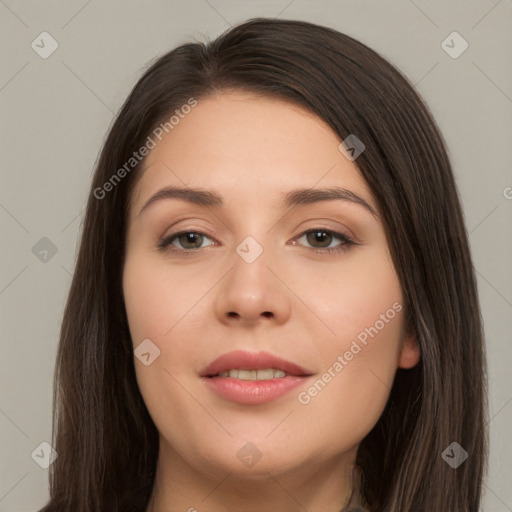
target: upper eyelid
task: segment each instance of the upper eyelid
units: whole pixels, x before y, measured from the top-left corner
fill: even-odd
[[[357,237],[348,227],[344,226],[343,221],[335,220],[324,218],[325,219],[319,218],[318,219],[301,222],[301,224],[312,222],[312,226],[302,230],[300,234],[317,229],[322,229],[347,236],[349,238],[356,239]],[[219,236],[213,224],[209,221],[205,221],[208,226],[195,228],[197,227],[186,228],[188,227],[174,229],[168,236],[175,235],[180,233],[193,232],[210,236],[206,231],[211,231],[213,237]],[[229,234],[233,234],[233,230],[229,228],[226,230],[222,229],[218,232],[228,232]],[[340,225],[340,227],[328,226],[329,222]],[[184,219],[183,223],[189,221],[191,219]],[[182,224],[181,220],[175,224]],[[190,224],[195,223],[193,219]],[[199,219],[202,221],[205,219]]]
[[[334,228],[329,228],[317,226],[318,227],[309,228],[301,231],[297,236],[301,236],[307,233],[314,231],[325,231],[333,233],[338,235],[345,236],[348,238],[352,238],[352,236],[346,233],[344,233]],[[215,238],[215,234],[213,237],[204,231],[196,229],[181,229],[170,233],[162,238],[167,238],[176,237],[183,234],[189,233],[193,233],[203,235],[210,238]]]

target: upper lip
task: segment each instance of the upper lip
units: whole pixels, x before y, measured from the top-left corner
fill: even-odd
[[[206,366],[206,367],[201,373],[201,377],[210,377],[215,376],[222,372],[234,369],[251,370],[266,369],[271,368],[283,371],[290,375],[299,376],[307,376],[312,375],[312,372],[294,363],[264,351],[256,352],[252,352],[241,350],[237,350],[222,355]]]

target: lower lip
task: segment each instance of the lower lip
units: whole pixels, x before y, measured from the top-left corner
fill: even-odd
[[[217,394],[233,402],[244,405],[254,405],[266,403],[279,398],[283,396],[306,381],[307,376],[285,376],[287,377],[276,378],[265,380],[246,381],[228,377],[203,377],[208,388]]]

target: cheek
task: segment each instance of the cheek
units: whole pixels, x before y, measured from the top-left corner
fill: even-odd
[[[356,441],[368,433],[378,420],[386,404],[397,367],[404,310],[400,285],[390,259],[384,254],[366,258],[360,254],[357,259],[345,261],[336,272],[326,268],[324,273],[304,273],[296,283],[298,289],[311,290],[308,294],[308,304],[329,329],[323,329],[324,334],[315,345],[318,357],[324,363],[322,372],[298,401],[309,409],[310,417],[324,423],[323,429],[333,428],[328,424],[333,421],[337,426],[346,425]],[[331,412],[325,416],[326,408]]]
[[[190,310],[201,295],[201,280],[192,282],[190,276],[186,276],[179,268],[172,269],[141,255],[133,254],[126,260],[123,277],[123,289],[128,320],[134,346],[146,338],[151,339],[157,345],[165,344],[166,340],[172,336],[173,330],[180,320]]]
[[[310,427],[326,432],[343,432],[344,436],[343,444],[355,445],[368,434],[380,418],[388,400],[397,366],[397,353],[401,329],[402,313],[392,312],[394,317],[386,324],[382,319],[367,326],[363,321],[361,331],[355,336],[338,336],[336,341],[324,346],[321,355],[325,365],[322,370],[298,398],[299,402],[307,413],[302,416],[310,423]]]
[[[348,254],[337,262],[316,266],[306,271],[298,266],[290,271],[295,277],[293,281],[294,289],[311,309],[324,323],[325,338],[333,340],[326,345],[343,349],[343,344],[353,339],[378,322],[377,328],[382,327],[381,315],[385,315],[385,325],[390,326],[393,319],[394,328],[388,328],[387,332],[393,330],[389,337],[398,341],[401,319],[395,319],[403,308],[401,288],[391,260],[383,244],[381,248],[370,251],[360,251]],[[314,315],[307,315],[311,318],[310,323],[315,320]]]
[[[151,364],[145,365],[136,358],[134,362],[137,384],[151,417],[160,430],[166,430],[171,437],[177,433],[187,432],[193,419],[192,412],[197,413],[189,396],[177,382],[182,382],[182,373],[189,370],[194,361],[194,344],[180,342],[185,336],[184,327],[190,329],[190,323],[180,321],[198,300],[200,291],[177,269],[171,270],[149,259],[146,255],[134,251],[127,257],[123,273],[123,289],[130,332],[134,349],[144,340],[149,339],[161,351]],[[169,415],[170,410],[176,413]]]
[[[179,377],[184,373],[190,372],[190,368],[197,362],[197,348],[195,344],[183,342],[190,339],[200,339],[203,324],[195,319],[207,317],[206,302],[200,300],[212,285],[202,274],[185,272],[181,269],[152,260],[147,255],[133,251],[126,259],[123,275],[123,289],[129,328],[134,350],[145,340],[149,339],[159,350],[159,354],[150,365],[146,366],[135,358],[135,368],[139,387],[147,403],[152,403],[152,395],[160,396],[178,389],[169,374]],[[154,405],[158,407],[158,400]]]

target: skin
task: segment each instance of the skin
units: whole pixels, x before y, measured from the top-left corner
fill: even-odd
[[[343,187],[361,196],[376,209],[372,195],[356,166],[337,149],[341,141],[324,121],[294,104],[234,91],[203,99],[149,152],[129,210],[123,290],[134,349],[148,337],[161,353],[148,367],[134,359],[138,385],[161,438],[156,480],[148,512],[241,510],[245,512],[310,510],[339,511],[350,493],[349,467],[354,463],[359,444],[377,422],[384,409],[397,368],[412,368],[420,358],[417,341],[403,323],[403,308],[306,404],[298,402],[298,394],[308,390],[350,347],[352,342],[395,303],[404,304],[381,221],[360,205],[347,201],[325,201],[283,210],[279,204],[285,192],[297,188]],[[235,349],[267,351],[299,364],[316,375],[278,400],[259,405],[241,405],[230,402],[208,390],[199,376],[202,369],[220,355]],[[148,198],[167,185],[186,186],[216,190],[225,199],[222,207],[203,207],[177,199],[158,200],[138,215]],[[263,253],[250,264],[240,257],[235,248],[249,235],[263,247]],[[201,233],[195,250],[187,237],[175,238],[169,252],[157,250],[161,238],[181,229]],[[262,453],[259,462],[246,468],[236,453],[249,441]],[[335,253],[318,253],[314,250],[343,244],[331,231],[345,233],[359,243]],[[319,238],[307,238],[304,232],[314,228],[327,230],[325,245]]]

